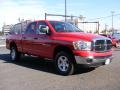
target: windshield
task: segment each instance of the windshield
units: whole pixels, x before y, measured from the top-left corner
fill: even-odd
[[[56,31],[57,32],[83,32],[83,31],[76,27],[76,26],[66,22],[52,21],[50,21],[51,24]]]

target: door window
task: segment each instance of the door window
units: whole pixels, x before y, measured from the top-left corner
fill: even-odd
[[[45,34],[44,28],[48,28],[48,24],[47,26],[46,22],[40,21],[42,22],[38,22],[38,24],[36,32],[38,34]]]
[[[34,23],[30,23],[27,28],[25,34],[36,34],[36,22],[32,22]]]

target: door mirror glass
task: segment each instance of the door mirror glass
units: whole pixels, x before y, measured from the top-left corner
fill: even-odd
[[[50,34],[49,33],[49,27],[45,25],[40,25],[39,28],[40,33]]]

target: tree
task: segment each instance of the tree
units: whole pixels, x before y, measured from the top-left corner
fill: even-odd
[[[106,34],[106,30],[103,30],[100,32]]]
[[[99,34],[99,30],[97,30],[93,33],[98,34]]]
[[[4,34],[1,30],[0,32],[0,36]]]
[[[90,33],[92,33],[91,29],[89,32]]]

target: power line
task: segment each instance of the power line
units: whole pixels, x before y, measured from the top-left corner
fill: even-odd
[[[89,20],[103,19],[113,17],[110,15],[108,16],[101,17],[90,19]],[[112,16],[119,16],[120,14],[115,14]]]

